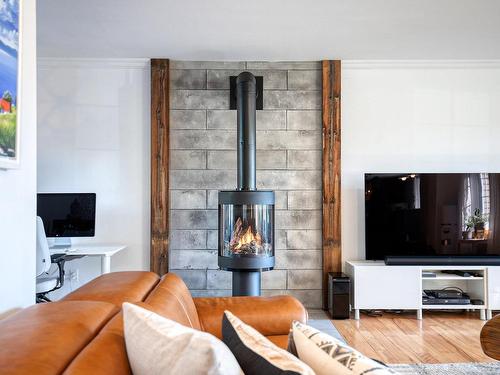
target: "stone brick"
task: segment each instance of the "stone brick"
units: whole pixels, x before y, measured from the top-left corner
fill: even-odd
[[[303,250],[307,249],[316,250],[321,249],[322,245],[322,230],[287,230],[287,249],[296,249]]]
[[[190,290],[191,293],[193,297],[228,297],[232,296],[232,291],[231,289],[219,290],[215,289],[211,290],[204,289],[206,290]]]
[[[171,109],[229,109],[229,90],[171,90]],[[308,99],[302,99],[306,102]]]
[[[251,72],[256,76],[263,76],[263,85],[264,89],[279,89],[283,90],[287,88],[287,72],[284,70],[261,70]],[[243,70],[208,70],[207,75],[207,79],[208,89],[230,89],[230,82],[229,77],[239,75]]]
[[[172,170],[170,174],[171,179],[170,183],[171,189],[197,189],[201,188],[222,190],[225,189],[234,189],[236,182],[236,171],[234,170]]]
[[[198,70],[190,69],[188,70],[184,69],[180,70],[174,69],[170,69],[170,86],[172,90],[181,89],[207,89],[207,74],[206,70]]]
[[[320,270],[322,267],[322,251],[318,250],[276,250],[276,269],[286,269],[290,270],[295,269],[309,269]]]
[[[300,169],[313,170],[315,169],[320,170],[322,167],[321,161],[322,157],[322,152],[314,150],[287,150],[288,156],[288,169]]]
[[[207,193],[207,208],[210,209],[218,209],[218,190],[208,190]]]
[[[317,69],[321,69],[321,61],[313,61],[291,62],[287,61],[279,62],[257,61],[253,62],[247,62],[246,69],[266,69],[271,70],[275,69],[280,70],[301,70],[303,69],[308,70]]]
[[[261,292],[261,296],[266,297],[283,295],[287,295],[288,294],[287,290],[280,289],[282,290],[274,289],[262,289]]]
[[[262,289],[268,289],[266,290],[275,289],[286,289],[287,285],[287,270],[273,270],[271,271],[263,272],[261,280],[262,285]]]
[[[207,286],[207,279],[206,270],[169,270],[181,277],[184,282],[185,282],[189,289],[205,289]]]
[[[256,154],[257,169],[286,169],[286,151],[258,150]],[[237,169],[237,155],[236,151],[208,151],[208,169]]]
[[[246,69],[246,62],[240,61],[190,61],[170,60],[170,69]]]
[[[305,210],[312,209],[316,210],[320,210],[322,206],[322,192],[318,190],[313,191],[290,191],[288,195],[288,205],[289,209]]]
[[[288,90],[322,90],[322,70],[289,70],[288,73]]]
[[[287,191],[281,191],[275,190],[275,209],[284,210],[286,210],[288,205],[287,200]]]
[[[170,134],[171,139],[170,142],[172,149],[217,149],[236,150],[236,132],[225,131],[192,130],[172,130]]]
[[[282,110],[258,110],[256,117],[256,122],[257,130],[286,130],[286,111]],[[210,129],[218,129],[237,130],[237,121],[236,110],[207,110],[207,127]]]
[[[321,109],[321,91],[293,91],[267,90],[264,94],[264,109]]]
[[[171,228],[174,229],[217,229],[218,223],[218,216],[216,210],[171,210]]]
[[[206,249],[206,239],[207,235],[205,230],[172,230],[170,238],[170,248],[178,250],[185,249]]]
[[[322,148],[321,132],[317,131],[257,131],[257,149],[264,150],[278,150],[276,149],[286,150],[295,149],[318,150]]]
[[[298,299],[307,308],[322,308],[322,292],[320,288],[316,290],[292,290],[288,291],[288,293]]]
[[[217,263],[218,259],[217,250],[170,250],[170,256],[169,265],[170,269],[217,269],[218,265]]]
[[[315,270],[288,270],[288,289],[321,289],[322,285],[322,273]]]
[[[170,110],[170,129],[206,129],[206,110]]]
[[[170,155],[170,166],[171,170],[188,169],[206,169],[206,151],[200,150],[171,150]]]
[[[232,289],[232,272],[220,270],[207,270],[207,289]]]
[[[303,171],[281,170],[261,170],[257,175],[257,185],[258,189],[270,189],[272,190],[278,188],[284,190],[316,190],[321,189],[321,171]]]
[[[321,111],[315,110],[287,110],[287,130],[312,130],[321,131],[322,127],[322,115]]]
[[[207,231],[207,249],[218,249],[218,231],[216,230],[211,230]]]
[[[311,210],[309,211],[275,211],[276,229],[321,229],[321,211],[316,211]]]
[[[171,190],[171,209],[206,209],[206,190]]]
[[[284,230],[275,230],[275,249],[286,249],[286,231]]]

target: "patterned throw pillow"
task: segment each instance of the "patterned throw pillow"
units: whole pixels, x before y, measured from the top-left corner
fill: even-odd
[[[393,370],[364,356],[352,348],[331,336],[321,332],[314,328],[296,321],[293,321],[291,333],[290,331],[288,350],[313,369],[317,375],[362,375],[366,374],[371,375],[377,375],[396,374]]]
[[[278,347],[253,328],[243,322],[231,313],[229,311],[225,311],[222,324],[222,334],[224,343],[228,346],[236,358],[243,371],[247,375],[315,375],[311,368],[286,351]]]

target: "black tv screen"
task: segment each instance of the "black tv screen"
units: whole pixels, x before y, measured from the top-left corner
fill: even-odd
[[[95,234],[95,218],[96,194],[92,193],[39,193],[37,196],[37,215],[41,217],[47,237],[93,237]]]
[[[366,260],[382,260],[389,256],[428,257],[436,256],[453,257],[500,256],[500,173],[447,173],[365,174],[365,216]]]

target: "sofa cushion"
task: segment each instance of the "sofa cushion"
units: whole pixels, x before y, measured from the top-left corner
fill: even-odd
[[[85,375],[89,374],[96,375],[132,375],[126,351],[123,328],[123,316],[121,311],[107,323],[101,331],[73,360],[64,373],[64,375]]]
[[[229,310],[244,322],[248,324],[265,336],[273,336],[288,335],[292,321],[297,320],[305,323],[307,320],[307,312],[302,304],[292,296],[282,295],[283,296],[259,297],[227,297],[205,298],[195,298],[194,301],[203,330],[208,332],[220,338],[222,337],[222,318],[225,310]]]
[[[167,318],[189,327],[196,329],[201,330],[201,327],[197,311],[190,292],[185,284],[180,277],[173,273],[169,273],[164,275],[156,287],[148,296],[145,301],[149,305],[153,307],[154,311]]]
[[[61,373],[73,359],[97,334],[101,329],[117,312],[118,308],[112,304],[93,301],[66,301],[54,303],[38,304],[25,309],[0,321],[0,346],[2,353],[0,357],[0,372],[5,375],[16,374],[35,374],[40,375]]]
[[[142,271],[128,271],[124,272],[115,272],[102,275],[84,285],[61,299],[67,301],[71,300],[88,301],[99,301],[111,303],[119,307],[125,302],[136,302],[143,301],[151,290],[155,287],[159,280],[158,275],[152,272]]]

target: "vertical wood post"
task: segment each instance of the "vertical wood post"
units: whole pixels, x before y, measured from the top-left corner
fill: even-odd
[[[169,59],[151,59],[151,66],[151,225],[150,266],[150,270],[162,275],[168,272],[169,220],[169,111],[170,107],[169,98]]]
[[[323,213],[322,230],[323,270],[323,308],[327,310],[328,300],[328,272],[341,272],[342,267],[341,258],[341,216],[340,212],[341,206],[341,112],[341,60],[324,60],[322,64],[322,120],[323,140],[322,167],[323,175],[322,194],[323,202],[322,209]]]

